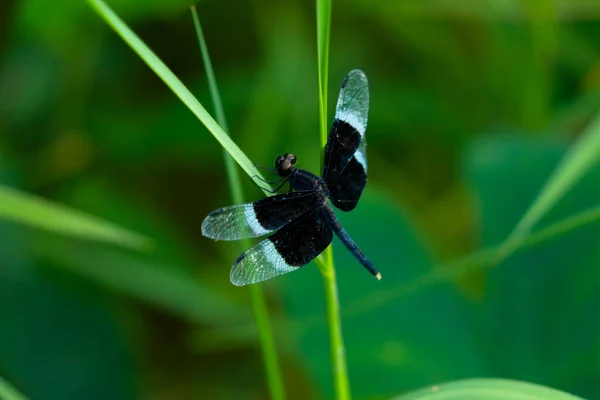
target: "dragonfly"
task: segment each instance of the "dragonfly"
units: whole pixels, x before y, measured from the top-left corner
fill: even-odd
[[[362,70],[352,70],[345,77],[341,86],[334,119],[324,151],[324,162],[320,177],[308,171],[296,167],[297,159],[291,152],[276,157],[274,173],[278,174],[280,186],[272,192],[277,193],[284,184],[289,183],[290,190],[250,203],[225,207],[211,212],[202,222],[202,235],[217,240],[236,240],[270,235],[240,255],[234,262],[230,272],[230,281],[237,286],[258,283],[298,269],[314,260],[331,244],[334,233],[359,262],[374,276],[380,280],[382,276],[342,227],[329,202],[338,209],[345,212],[354,210],[366,185],[367,175],[366,148],[365,134],[368,116],[369,100],[368,79]]]

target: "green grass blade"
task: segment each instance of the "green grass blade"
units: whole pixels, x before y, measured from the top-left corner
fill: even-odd
[[[331,0],[317,0],[316,4],[317,10],[317,39],[318,61],[319,98],[320,124],[320,129],[321,143],[324,148],[327,140],[327,107],[328,69],[330,35],[332,3]]]
[[[519,243],[527,236],[532,229],[555,204],[578,182],[584,174],[598,162],[600,155],[600,113],[599,112],[586,130],[571,146],[542,189],[536,199],[501,247],[498,253],[498,261],[508,256],[517,248]]]
[[[600,220],[600,205],[584,211],[546,227],[534,233],[527,237],[522,241],[522,246],[516,250],[518,251],[522,247],[529,247],[536,244],[551,240],[553,238],[567,233],[573,230]]]
[[[0,219],[10,220],[36,228],[78,238],[111,243],[130,248],[147,250],[152,247],[152,240],[146,237],[120,227],[107,221],[81,211],[72,209],[65,206],[0,184]]]
[[[178,265],[164,264],[152,257],[141,257],[111,248],[90,243],[79,243],[76,247],[70,243],[55,237],[40,236],[33,244],[33,250],[36,255],[52,264],[125,295],[160,309],[165,310],[190,323],[207,325],[222,324],[251,320],[250,309],[231,300],[209,287],[203,286],[194,276]]]
[[[331,261],[329,272],[323,274],[325,297],[327,309],[327,318],[330,337],[330,350],[333,368],[334,385],[336,398],[339,400],[347,400],[351,398],[350,385],[348,376],[341,320],[341,311],[336,279],[333,262]],[[329,253],[331,256],[331,249]]]
[[[249,286],[256,323],[258,330],[271,398],[275,400],[284,400],[285,394],[281,372],[279,366],[275,342],[264,294],[260,284]],[[223,129],[225,133],[229,135],[229,131],[222,103],[208,50],[196,9],[193,5],[191,10],[209,85],[211,95],[218,123]],[[244,201],[243,192],[239,174],[232,158],[224,151],[224,158],[233,202],[241,205]],[[241,252],[250,247],[250,240],[241,240]]]
[[[211,97],[215,111],[217,122],[222,128],[225,134],[229,135],[229,130],[215,76],[210,57],[196,8],[193,5],[191,8],[194,25],[198,39],[209,86]],[[236,204],[242,204],[244,199],[240,177],[240,175],[233,159],[224,151],[224,159],[233,202]]]
[[[0,399],[5,400],[27,400],[27,398],[22,394],[7,381],[0,376]]]
[[[180,99],[204,125],[223,147],[252,179],[259,183],[256,177],[261,177],[261,174],[249,159],[229,137],[201,104],[185,86],[168,68],[141,40],[113,11],[103,0],[86,0],[95,12],[110,26]]]
[[[323,277],[330,339],[330,349],[333,368],[334,384],[337,399],[344,400],[351,398],[344,344],[341,324],[339,300],[332,249],[330,245],[318,260],[318,264]],[[316,0],[318,67],[319,111],[320,133],[322,148],[326,146],[327,138],[328,70],[331,17],[332,4],[331,0]]]
[[[210,56],[197,11],[196,7],[192,5],[190,8],[191,10],[194,26],[196,32],[203,61],[207,77],[211,97],[215,111],[217,121],[227,135],[229,135],[229,130],[225,115],[224,109],[213,68]]]
[[[261,285],[250,285],[251,296],[256,324],[261,345],[262,353],[266,369],[267,379],[270,394],[272,399],[277,400],[285,399],[286,395],[279,363],[273,330],[264,293]]]
[[[583,400],[573,395],[547,387],[527,382],[504,379],[467,379],[458,381],[445,383],[416,391],[408,394],[393,398],[393,400],[476,400],[482,399],[491,400]]]

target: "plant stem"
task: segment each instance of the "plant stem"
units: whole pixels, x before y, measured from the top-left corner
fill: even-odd
[[[324,262],[318,263],[324,282],[325,295],[330,338],[330,351],[332,363],[335,393],[338,400],[350,400],[350,389],[347,369],[340,314],[340,309],[332,249],[330,245],[323,254]],[[321,145],[325,147],[327,140],[327,109],[328,63],[332,0],[316,0],[317,26],[318,75],[319,81],[319,116]]]
[[[251,299],[260,340],[269,391],[273,400],[285,400],[285,393],[278,361],[276,347],[263,291],[259,284],[250,285]],[[217,121],[225,133],[229,135],[229,131],[222,103],[208,50],[199,19],[195,6],[190,6],[206,72]],[[244,197],[239,172],[232,157],[224,150],[224,158],[233,202],[241,205],[244,201]],[[241,242],[242,251],[250,247],[250,241],[246,239]]]
[[[340,309],[335,270],[332,257],[332,252],[328,251],[326,256],[330,259],[326,262],[330,269],[326,272],[322,272],[324,283],[325,295],[330,338],[330,352],[333,365],[333,372],[335,392],[337,400],[346,400],[351,398],[345,352],[340,315]]]
[[[331,11],[332,7],[331,0],[317,0],[316,4],[317,12],[317,36],[318,68],[319,98],[320,133],[321,143],[324,147],[327,140],[327,108],[328,66],[329,44],[331,18]]]
[[[262,353],[265,366],[270,395],[273,400],[285,399],[285,391],[279,366],[275,342],[262,287],[259,285],[250,285],[250,289],[254,313],[260,340]]]

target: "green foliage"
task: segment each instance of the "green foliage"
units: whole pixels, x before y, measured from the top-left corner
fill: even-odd
[[[394,400],[434,400],[438,399],[451,400],[475,400],[479,399],[500,400],[509,400],[513,399],[518,400],[526,398],[533,400],[576,400],[580,398],[560,391],[529,383],[508,380],[494,379],[472,379],[437,385],[402,396],[394,398]]]
[[[509,236],[505,244],[500,250],[500,257],[505,257],[529,234],[534,224],[540,220],[560,198],[564,196],[581,178],[588,171],[597,164],[600,153],[600,114],[598,114],[581,138],[575,142],[551,176],[532,205]]]
[[[0,376],[0,398],[7,400],[26,400],[27,398],[20,393],[11,385],[4,379]]]
[[[596,353],[600,342],[589,334],[600,328],[596,320],[589,320],[590,312],[600,305],[597,296],[600,274],[596,267],[598,254],[594,239],[600,232],[598,224],[592,224],[522,251],[494,268],[486,277],[486,296],[476,309],[479,321],[487,321],[487,326],[482,327],[482,332],[491,332],[482,343],[489,360],[502,375],[534,382],[559,381],[559,387],[584,387],[600,364],[590,353]],[[466,173],[476,189],[481,208],[482,240],[484,245],[498,241],[509,232],[526,209],[530,200],[565,152],[564,146],[516,140],[486,140],[476,146],[468,159]],[[595,187],[600,183],[600,169],[594,168],[563,200],[543,221],[547,224],[555,222],[597,203]],[[492,149],[497,158],[495,162],[483,155]],[[573,332],[573,326],[582,328]],[[580,351],[583,347],[590,351]]]
[[[210,115],[202,105],[184,85],[168,68],[139,38],[102,0],[87,0],[90,5],[121,37],[147,64],[179,98],[194,114],[205,126],[220,143],[223,147],[236,161],[245,171],[251,177],[261,177],[260,173],[247,157],[237,146]],[[257,183],[261,182],[257,179]]]
[[[151,246],[151,239],[127,230],[109,222],[93,216],[43,199],[5,186],[0,186],[0,218],[14,221],[40,229],[51,231],[74,237],[112,243],[131,248],[146,250]]]
[[[199,12],[220,84],[223,107],[229,118],[232,141],[201,105],[211,101],[186,2],[117,0],[108,2],[129,28],[98,0],[88,0],[147,64],[143,64],[84,2],[59,1],[50,9],[37,0],[26,0],[17,7],[1,6],[8,33],[0,47],[0,287],[0,393],[15,387],[31,398],[243,398],[268,396],[258,346],[260,337],[250,304],[253,294],[228,284],[229,267],[242,247],[206,241],[200,234],[200,222],[211,209],[231,203],[221,157],[223,146],[251,176],[257,173],[253,163],[270,167],[275,154],[294,151],[302,168],[319,171],[324,123],[331,118],[335,94],[345,73],[358,67],[369,75],[371,103],[368,133],[369,183],[359,207],[350,214],[337,213],[348,232],[382,272],[383,280],[376,282],[334,239],[336,268],[349,381],[355,398],[422,398],[447,396],[575,398],[547,387],[596,399],[600,327],[595,318],[600,284],[597,245],[599,213],[596,116],[600,105],[599,3],[582,0],[550,2],[357,1],[332,4],[330,57],[326,57],[329,2],[308,5],[297,3],[202,3]],[[334,391],[327,322],[318,269],[313,265],[264,284],[264,295],[281,359],[281,370],[289,398],[332,398]],[[263,196],[242,174],[241,185],[229,177],[232,186],[245,188],[247,201]],[[152,237],[152,252],[137,252],[149,244]],[[501,380],[467,378],[500,376]]]

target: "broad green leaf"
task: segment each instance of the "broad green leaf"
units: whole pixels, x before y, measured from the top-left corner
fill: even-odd
[[[588,224],[576,230],[572,229],[573,225],[557,225],[560,229],[551,229],[544,239],[549,239],[551,234],[562,233],[551,240],[523,249],[487,272],[483,298],[474,306],[476,328],[481,334],[480,342],[487,361],[493,369],[493,375],[534,382],[575,392],[592,398],[597,389],[593,382],[594,371],[600,369],[597,355],[600,350],[600,320],[591,317],[600,306],[600,270],[596,267],[600,261],[597,239],[600,234],[600,223]],[[510,231],[536,193],[534,188],[543,182],[566,148],[539,140],[533,141],[505,137],[482,140],[475,144],[466,160],[466,174],[474,190],[481,220],[479,228],[483,247],[495,243]],[[598,204],[597,188],[600,184],[600,168],[593,168],[544,219],[546,225]],[[588,222],[597,216],[597,208],[580,214],[581,218],[574,222]]]
[[[111,243],[136,249],[147,250],[152,244],[151,239],[128,230],[110,222],[81,211],[72,209],[65,206],[0,184],[0,219],[10,220],[36,228],[78,238]]]
[[[543,386],[531,383],[512,380],[498,379],[470,379],[436,385],[407,394],[393,398],[393,400],[582,400],[582,399],[567,393]]]

